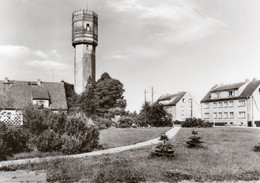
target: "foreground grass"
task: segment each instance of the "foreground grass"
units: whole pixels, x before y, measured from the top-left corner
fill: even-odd
[[[172,182],[187,179],[199,181],[221,181],[225,180],[229,181],[234,180],[260,180],[260,153],[254,152],[252,147],[260,141],[260,131],[253,129],[231,128],[208,128],[206,129],[196,129],[204,142],[204,148],[198,149],[191,149],[187,148],[185,142],[191,134],[192,129],[181,129],[175,138],[171,140],[175,147],[175,157],[171,158],[149,157],[152,147],[148,147],[136,150],[128,151],[117,154],[106,155],[97,157],[89,157],[78,159],[69,159],[59,160],[48,163],[44,163],[36,165],[28,165],[19,168],[32,170],[39,169],[46,169],[48,181],[66,181],[71,180],[75,181],[87,179],[91,182],[117,182],[115,181],[124,182],[155,181],[167,181]]]
[[[104,149],[122,146],[134,144],[155,138],[159,137],[161,134],[166,132],[172,128],[173,127],[157,127],[159,128],[152,127],[154,128],[111,128],[103,130],[100,131],[100,134],[99,139],[100,137],[99,143]]]

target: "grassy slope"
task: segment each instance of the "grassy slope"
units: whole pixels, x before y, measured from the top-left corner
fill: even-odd
[[[149,157],[152,146],[136,150],[128,151],[118,154],[106,155],[98,157],[90,157],[74,160],[62,160],[46,164],[42,164],[34,166],[30,165],[31,169],[49,168],[49,177],[56,178],[60,171],[64,175],[66,174],[69,179],[79,180],[87,177],[93,180],[97,177],[104,177],[105,180],[109,178],[111,182],[118,180],[126,180],[135,177],[144,178],[148,181],[173,181],[187,179],[193,179],[199,181],[212,180],[253,180],[260,179],[260,154],[251,150],[260,140],[260,130],[236,128],[213,128],[209,129],[197,129],[200,135],[205,142],[205,148],[199,149],[190,149],[186,147],[185,142],[190,135],[192,129],[181,129],[177,135],[172,141],[176,149],[176,156],[171,159],[158,157],[153,158]],[[104,176],[109,175],[108,177]]]
[[[111,128],[103,130],[100,131],[100,138],[99,142],[103,147],[104,148],[109,148],[121,146],[134,144],[140,142],[152,139],[160,136],[160,134],[164,133],[172,128],[170,127],[162,127],[160,128]]]

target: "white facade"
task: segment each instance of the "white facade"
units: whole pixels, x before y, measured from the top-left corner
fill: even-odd
[[[201,104],[202,118],[207,121],[212,122],[217,125],[225,124],[226,125],[249,126],[255,126],[260,120],[260,92],[259,81],[254,80],[251,82],[247,81],[242,84],[236,88],[228,87],[233,85],[219,86],[225,89],[222,91],[217,89],[219,88],[214,88],[211,90],[208,98],[202,100]]]
[[[198,118],[200,113],[199,112],[199,107],[198,103],[196,103],[189,93],[185,92],[180,92],[180,93],[173,95],[167,99],[166,100],[164,99],[162,100],[163,97],[160,97],[162,98],[158,100],[158,102],[164,105],[166,110],[168,111],[168,113],[172,115],[172,120],[175,121],[184,121],[188,118]]]

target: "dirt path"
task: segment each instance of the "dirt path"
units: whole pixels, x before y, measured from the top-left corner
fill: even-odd
[[[160,143],[159,138],[155,138],[157,139],[154,139],[131,145],[118,147],[114,148],[107,149],[105,150],[95,151],[87,153],[71,155],[58,156],[42,158],[36,158],[26,159],[16,160],[6,161],[0,162],[0,168],[2,167],[16,165],[21,165],[29,163],[37,163],[46,162],[58,159],[69,158],[80,158],[90,156],[96,156],[100,155],[117,153],[128,150],[142,147]],[[179,131],[180,127],[175,127],[166,132],[166,134],[169,138],[170,139],[174,137],[177,133]]]

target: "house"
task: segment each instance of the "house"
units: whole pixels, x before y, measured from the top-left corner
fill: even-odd
[[[211,88],[211,89],[201,101],[201,107],[202,115],[203,119],[212,122],[217,125],[229,125],[252,126],[258,126],[260,121],[260,80],[253,79],[252,81],[246,80],[243,82],[236,83],[223,85],[217,85]]]
[[[170,94],[162,96],[158,99],[159,104],[163,104],[168,113],[172,115],[172,120],[174,121],[178,120],[179,121],[185,121],[187,118],[200,117],[198,116],[199,112],[199,106],[191,96],[188,92],[180,92],[176,94]]]
[[[39,80],[35,82],[21,81],[9,80],[6,77],[4,81],[0,81],[0,121],[4,122],[9,125],[22,125],[23,121],[22,109],[31,103],[38,106],[47,108],[55,112],[62,110],[67,110],[67,105],[66,100],[64,83],[52,82],[43,82]]]

